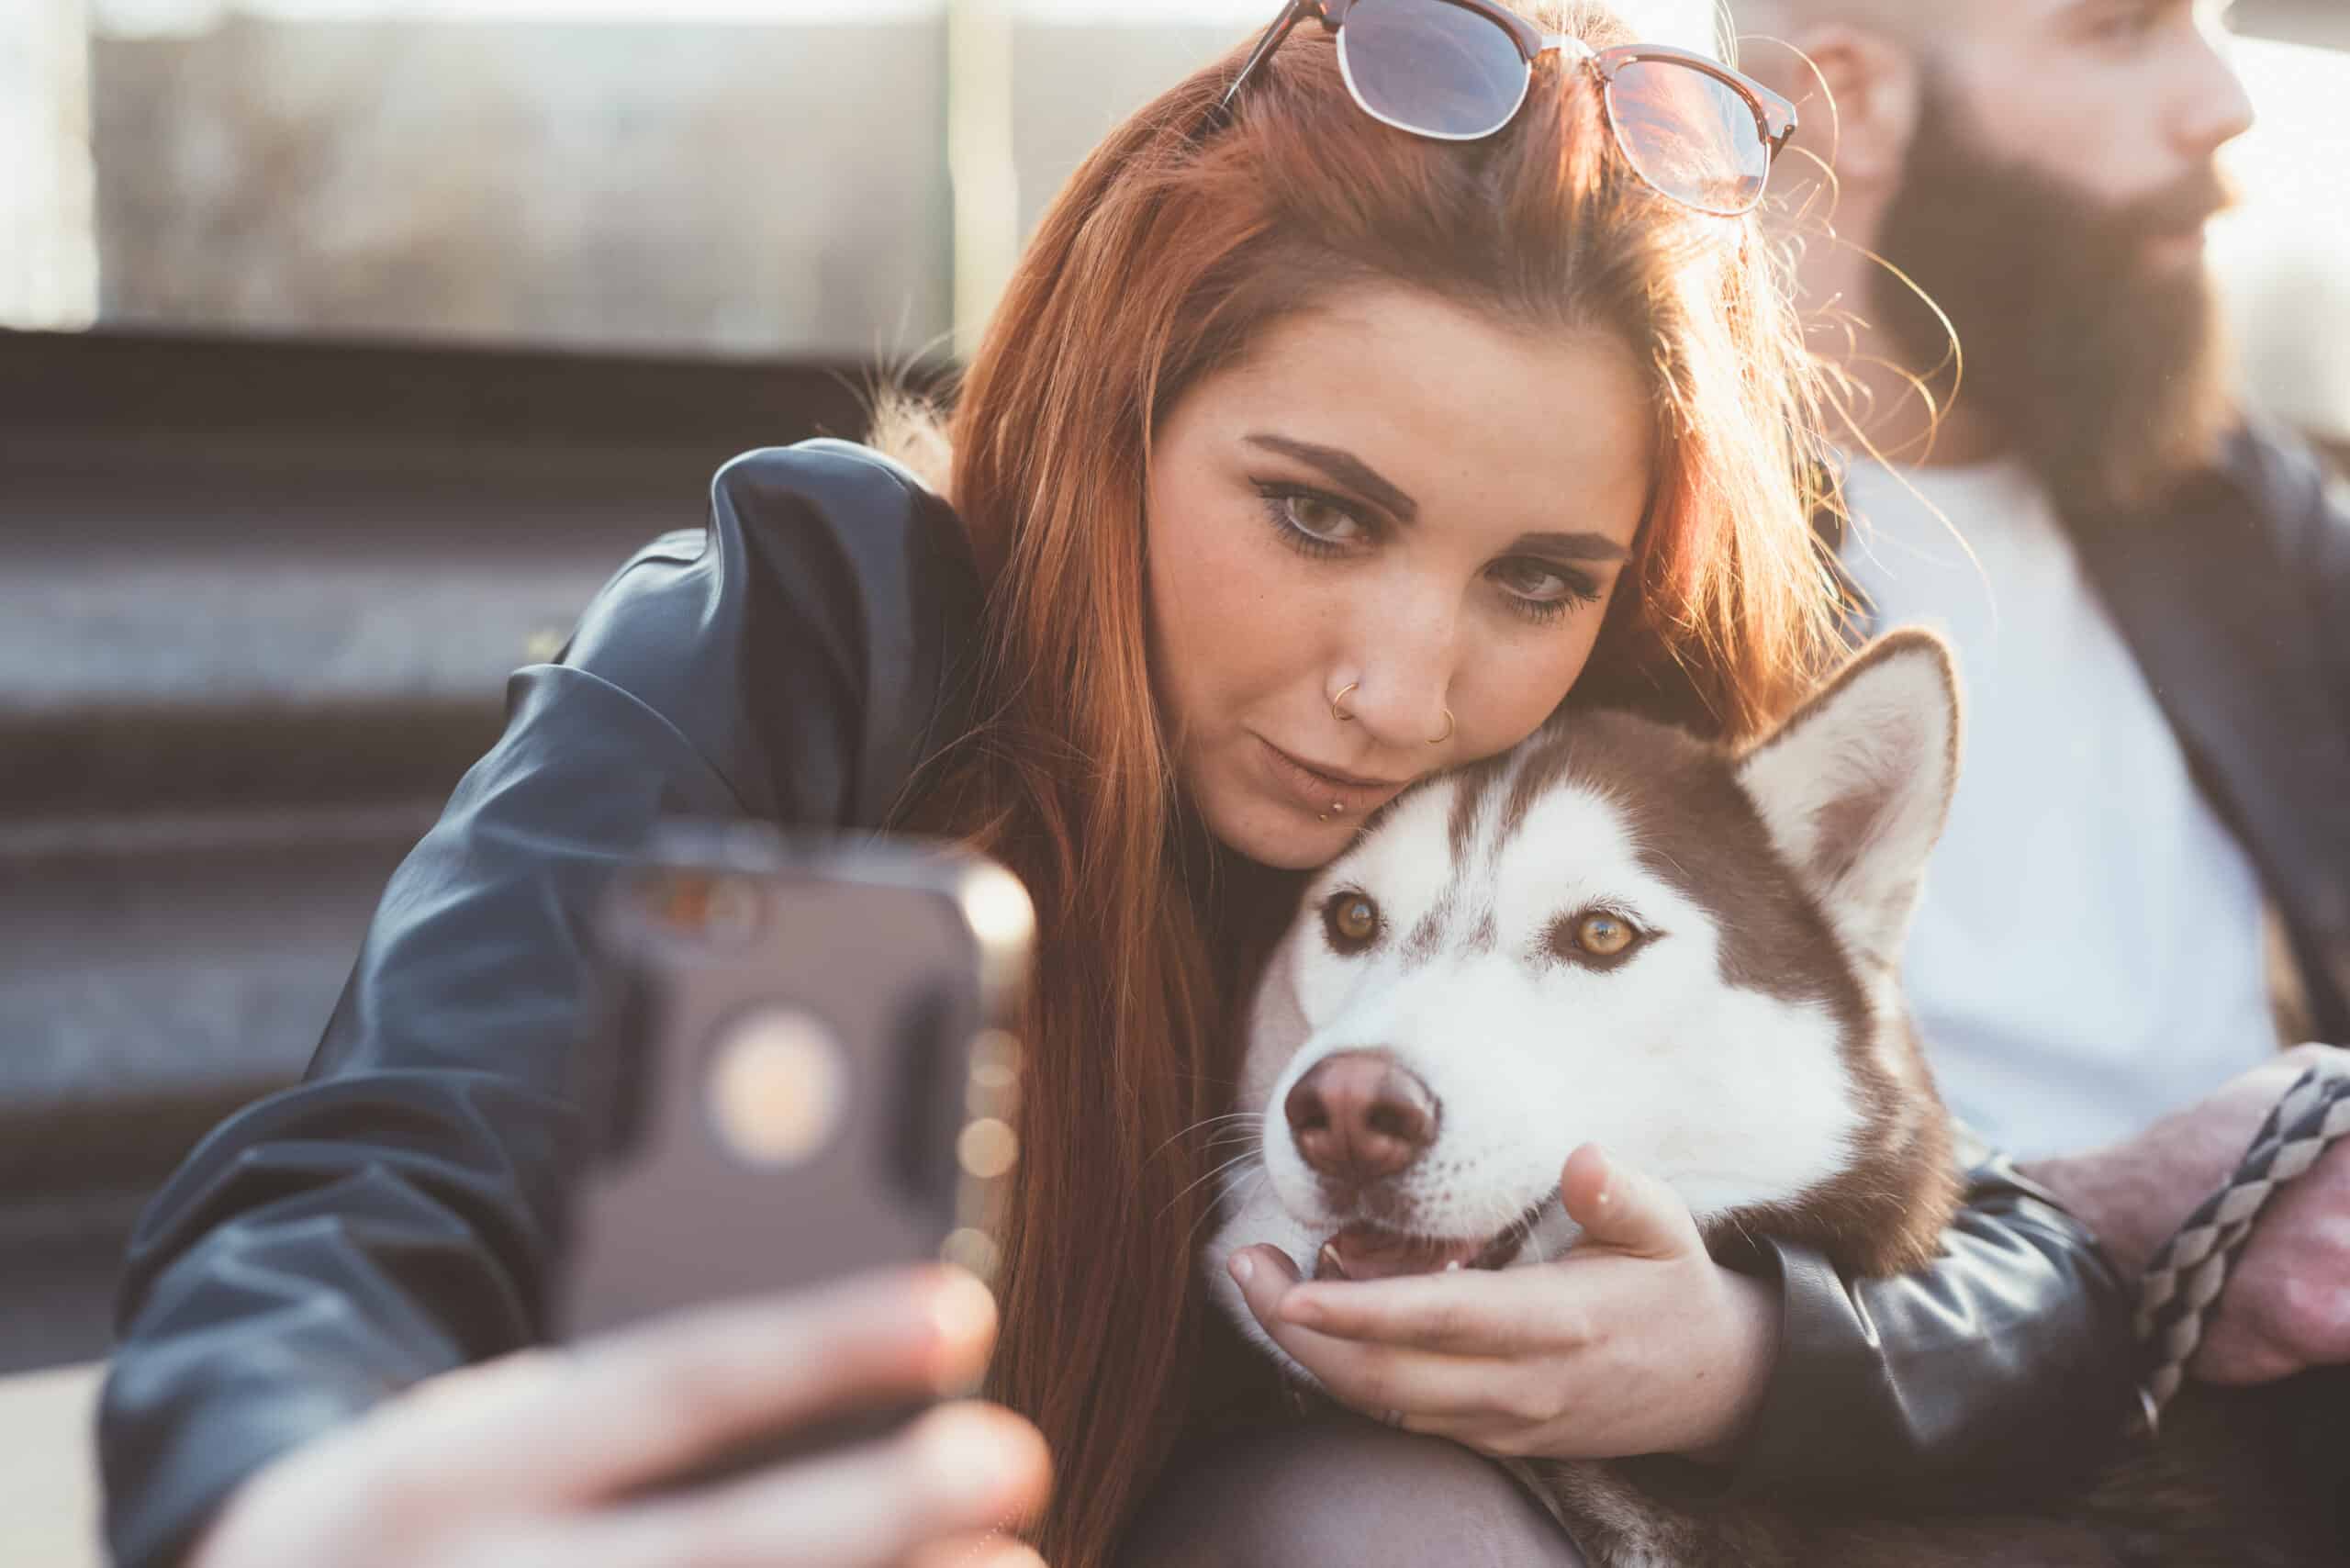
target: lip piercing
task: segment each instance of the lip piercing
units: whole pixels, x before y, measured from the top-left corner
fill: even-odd
[[[1430,740],[1427,744],[1433,745],[1440,745],[1451,738],[1457,727],[1452,712],[1448,707],[1445,711],[1447,722],[1446,731],[1440,735]]]
[[[1355,716],[1348,712],[1342,711],[1338,704],[1350,693],[1359,688],[1360,681],[1350,683],[1333,697],[1328,699],[1330,710],[1335,719],[1341,722],[1352,721]]]
[[[1330,820],[1332,815],[1342,815],[1344,811],[1344,805],[1342,801],[1333,801],[1328,812],[1317,814],[1317,821],[1326,823]]]

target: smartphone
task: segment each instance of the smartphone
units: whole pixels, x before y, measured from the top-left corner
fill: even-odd
[[[846,1274],[944,1258],[992,1279],[1001,1216],[1013,1164],[1020,1048],[1011,1031],[1032,958],[1034,911],[1020,881],[997,863],[939,841],[904,838],[792,835],[755,823],[667,822],[614,878],[594,924],[601,990],[576,1065],[576,1092],[588,1125],[588,1157],[573,1197],[552,1309],[558,1337],[573,1339],[706,1301],[816,1284]],[[729,1453],[663,1486],[688,1485],[892,1431],[934,1402],[925,1397],[797,1428]]]

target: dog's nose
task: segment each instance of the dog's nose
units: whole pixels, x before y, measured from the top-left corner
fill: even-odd
[[[1288,1092],[1283,1105],[1296,1147],[1310,1167],[1327,1177],[1354,1187],[1396,1173],[1410,1166],[1435,1139],[1439,1114],[1434,1098],[1419,1080],[1382,1053],[1357,1050],[1336,1053],[1317,1063]]]

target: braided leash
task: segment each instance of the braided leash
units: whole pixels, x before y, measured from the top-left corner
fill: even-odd
[[[2155,1361],[2143,1385],[2142,1431],[2153,1434],[2162,1409],[2177,1392],[2201,1338],[2210,1310],[2217,1302],[2263,1208],[2276,1192],[2308,1170],[2329,1146],[2350,1134],[2350,1074],[2324,1065],[2307,1069],[2267,1114],[2231,1181],[2203,1202],[2154,1256],[2143,1277],[2135,1327]]]

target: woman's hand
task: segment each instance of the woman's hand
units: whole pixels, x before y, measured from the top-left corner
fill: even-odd
[[[997,1327],[992,1298],[975,1277],[949,1268],[922,1268],[671,1316],[568,1350],[531,1350],[429,1380],[349,1427],[294,1450],[239,1487],[191,1555],[188,1568],[269,1568],[297,1562],[355,1568],[1040,1568],[1036,1554],[1004,1534],[1040,1507],[1050,1484],[1046,1446],[1032,1426],[1002,1408],[964,1400],[942,1405],[888,1439],[778,1465],[699,1490],[622,1501],[619,1495],[737,1442],[850,1408],[969,1387],[984,1366]]]
[[[1280,1249],[1259,1246],[1236,1254],[1234,1274],[1265,1331],[1348,1406],[1413,1431],[1445,1436],[1490,1455],[1595,1459],[1668,1451],[1715,1459],[1739,1437],[1758,1406],[1774,1361],[1778,1332],[1778,1297],[1766,1284],[1716,1265],[1706,1251],[1688,1209],[1664,1183],[1609,1160],[1596,1146],[1584,1145],[1566,1161],[1560,1188],[1567,1214],[1583,1226],[1584,1238],[1561,1260],[1528,1266],[1371,1280],[1304,1282]]]

